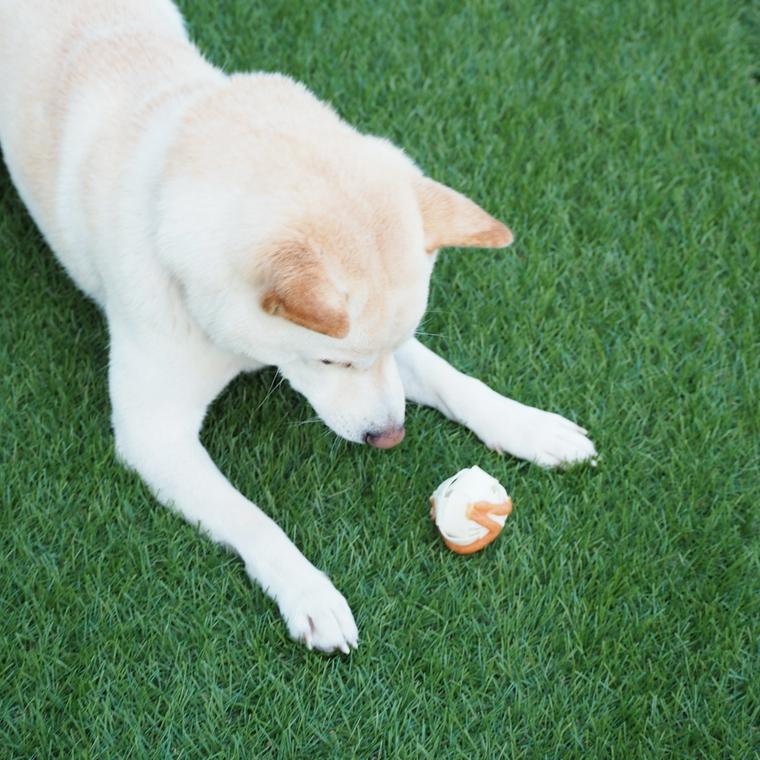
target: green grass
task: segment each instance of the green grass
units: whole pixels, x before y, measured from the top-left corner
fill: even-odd
[[[142,483],[114,462],[106,386],[106,329],[95,308],[75,290],[42,242],[4,172],[0,176],[0,549],[0,753],[3,757],[586,758],[752,758],[760,754],[759,579],[758,504],[760,500],[760,205],[758,201],[758,5],[714,0],[558,3],[420,0],[413,3],[185,2],[191,32],[209,58],[228,69],[282,70],[302,80],[358,127],[393,138],[433,176],[466,192],[512,226],[518,243],[506,252],[448,251],[439,260],[424,328],[426,343],[511,397],[563,413],[589,427],[602,457],[599,467],[554,474],[486,451],[472,435],[429,410],[409,408],[405,443],[385,453],[339,442],[321,426],[293,424],[313,416],[305,402],[284,386],[268,396],[274,373],[238,379],[213,408],[203,435],[214,458],[242,491],[257,500],[346,595],[357,617],[363,644],[349,659],[320,657],[290,642],[273,604],[247,582],[241,563],[156,504]],[[517,506],[499,542],[473,558],[446,551],[427,517],[427,497],[444,477],[477,462],[505,483]]]

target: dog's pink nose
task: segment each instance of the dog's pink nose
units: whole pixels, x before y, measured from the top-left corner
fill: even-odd
[[[390,448],[400,443],[403,439],[405,435],[405,430],[403,426],[386,430],[379,433],[367,433],[365,436],[365,441],[372,446],[377,448],[386,449]]]

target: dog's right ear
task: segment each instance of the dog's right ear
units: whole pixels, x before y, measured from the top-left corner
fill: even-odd
[[[414,188],[423,222],[426,250],[432,252],[443,247],[471,247],[498,248],[510,245],[513,241],[513,235],[510,229],[489,214],[465,196],[440,183],[423,176],[415,179]]]
[[[265,266],[266,287],[261,298],[261,307],[268,314],[281,317],[312,331],[335,338],[343,338],[349,333],[350,324],[345,295],[341,293],[330,279],[318,251],[313,249],[307,242],[291,241],[276,246],[269,252]]]

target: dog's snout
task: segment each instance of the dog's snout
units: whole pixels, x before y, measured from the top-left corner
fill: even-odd
[[[366,433],[364,438],[365,442],[374,447],[384,449],[390,448],[400,443],[403,439],[405,435],[405,430],[403,426],[390,428],[380,432],[370,432]]]

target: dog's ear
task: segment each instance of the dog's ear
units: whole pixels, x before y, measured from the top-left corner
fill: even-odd
[[[427,177],[418,177],[415,181],[415,190],[423,222],[426,250],[430,252],[442,247],[471,247],[498,248],[510,245],[513,240],[513,233],[505,225],[488,214],[476,204],[461,194]]]
[[[266,270],[267,285],[261,299],[262,309],[268,314],[284,318],[308,329],[331,337],[342,338],[348,334],[350,325],[345,296],[338,291],[326,272],[318,252],[305,243],[300,241],[284,243],[274,247],[267,257]]]

